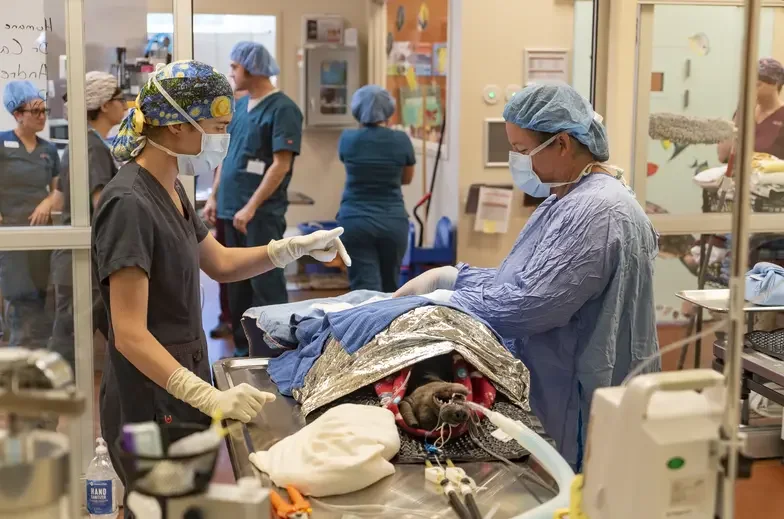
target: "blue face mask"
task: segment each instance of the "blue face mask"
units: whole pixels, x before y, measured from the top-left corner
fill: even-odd
[[[571,182],[555,183],[543,183],[534,170],[532,163],[532,157],[552,143],[557,138],[556,134],[527,154],[523,154],[512,151],[509,152],[509,164],[514,185],[519,189],[531,196],[537,198],[545,198],[549,196],[551,188],[570,184],[578,181],[580,179]]]

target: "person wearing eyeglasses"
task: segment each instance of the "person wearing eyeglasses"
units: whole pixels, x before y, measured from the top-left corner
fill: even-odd
[[[88,128],[87,148],[88,154],[88,176],[91,216],[103,189],[116,174],[118,170],[106,139],[112,128],[122,122],[126,111],[126,104],[121,91],[117,85],[117,77],[99,70],[86,73],[85,84],[85,94]],[[75,367],[74,346],[72,255],[71,250],[57,250],[52,253],[51,268],[51,280],[55,290],[55,317],[52,330],[51,349],[57,352]],[[70,167],[69,152],[67,148],[62,159],[57,189],[62,194],[63,204],[63,225],[71,225]],[[108,320],[106,310],[99,293],[97,280],[93,280],[93,326],[108,338]]]
[[[16,128],[0,133],[0,226],[39,226],[51,223],[51,211],[58,208],[59,198],[56,185],[60,162],[56,147],[36,134],[44,130],[48,113],[45,101],[45,93],[28,81],[10,81],[4,88],[3,105],[16,121]],[[5,301],[10,336],[7,340],[10,346],[37,348],[45,347],[49,336],[51,322],[47,317],[45,305],[50,266],[50,251],[2,251],[0,255],[0,291]]]

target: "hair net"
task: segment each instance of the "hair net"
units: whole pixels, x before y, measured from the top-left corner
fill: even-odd
[[[357,90],[352,98],[351,105],[351,110],[353,115],[356,120],[363,124],[373,124],[386,121],[391,117],[395,109],[395,101],[388,91],[377,85],[366,85]]]
[[[97,110],[105,103],[111,100],[118,89],[118,85],[116,76],[104,72],[96,71],[91,71],[86,74],[85,90],[86,108],[88,111]]]
[[[38,99],[45,100],[45,98],[41,93],[38,88],[29,81],[19,80],[15,80],[6,84],[3,94],[3,102],[8,112],[12,114],[28,102]]]
[[[758,72],[758,76],[761,81],[778,85],[784,84],[784,67],[780,62],[773,58],[764,58],[759,60]]]
[[[566,132],[588,148],[597,160],[604,161],[609,160],[609,145],[606,131],[599,116],[594,111],[590,103],[585,99],[572,87],[564,83],[531,84],[515,95],[507,104],[503,113],[504,120],[529,130],[554,134]]]
[[[196,61],[180,61],[162,67],[153,76],[177,104],[196,121],[229,115],[235,110],[232,89],[226,77],[210,66]],[[123,163],[140,154],[146,143],[146,138],[143,134],[144,126],[158,127],[176,124],[188,123],[160,92],[151,77],[142,88],[136,100],[136,106],[129,111],[122,123],[112,149],[115,158]]]
[[[276,76],[281,72],[275,60],[269,52],[262,44],[248,41],[243,41],[236,44],[233,48],[230,55],[230,59],[244,68],[252,75],[269,77]]]

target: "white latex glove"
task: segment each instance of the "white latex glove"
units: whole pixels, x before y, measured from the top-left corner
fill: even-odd
[[[332,261],[339,254],[347,267],[351,267],[351,260],[343,244],[339,238],[345,230],[341,227],[327,231],[317,231],[311,234],[271,241],[267,247],[268,254],[273,264],[278,268],[282,268],[306,255],[310,256],[320,262],[325,263]]]
[[[431,293],[422,296],[434,302],[439,303],[449,303],[454,292],[451,290],[439,289]]]
[[[398,297],[429,294],[438,290],[453,290],[457,280],[458,274],[458,269],[450,265],[429,270],[411,280],[398,290],[393,297]]]
[[[170,377],[165,390],[174,397],[187,403],[210,417],[214,417],[218,410],[223,418],[237,420],[247,423],[254,419],[261,410],[265,403],[274,401],[276,397],[270,393],[263,392],[245,383],[239,385],[225,391],[221,391],[212,386],[184,367],[179,367]]]

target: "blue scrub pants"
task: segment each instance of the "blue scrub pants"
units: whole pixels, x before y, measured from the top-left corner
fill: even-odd
[[[401,263],[406,251],[408,243],[409,224],[407,219],[391,219],[382,227],[363,218],[345,218],[338,222],[346,230],[341,238],[352,260],[352,265],[348,270],[351,290],[370,290],[390,293],[398,290]]]
[[[47,304],[47,294],[50,266],[50,251],[2,251],[0,255],[0,292],[5,304],[0,311],[4,311],[7,322],[7,330],[10,337],[5,338],[9,346],[35,349],[46,348],[52,326],[52,316]]]
[[[283,269],[275,269],[266,273],[247,280],[228,284],[228,292],[232,329],[235,346],[235,356],[247,356],[249,351],[249,344],[241,323],[243,313],[250,307],[284,304],[288,302],[288,296],[285,277]],[[234,228],[232,220],[220,220],[225,232],[226,247],[248,247],[265,246],[272,240],[282,239],[286,226],[285,216],[281,215],[274,215],[262,213],[257,213],[247,226],[247,234],[243,234]]]

